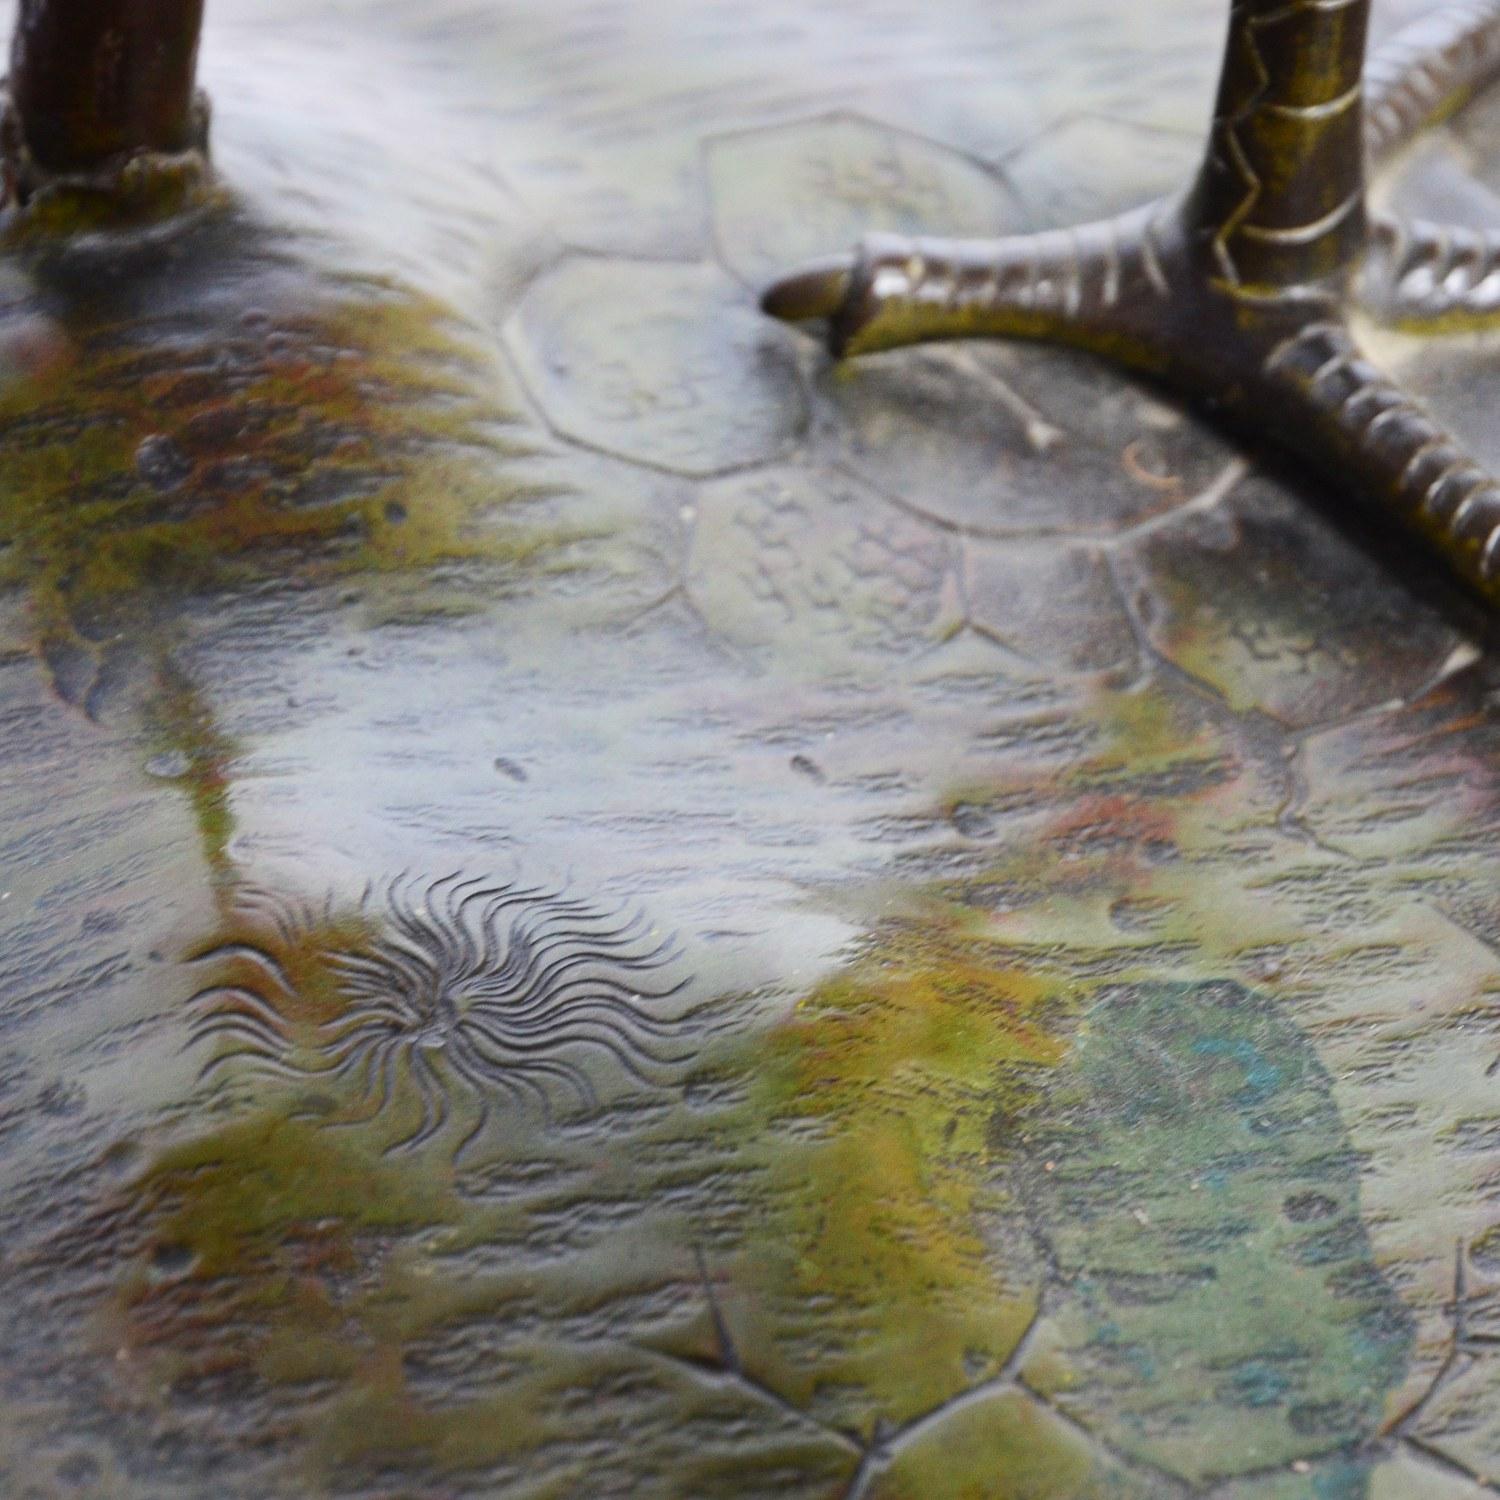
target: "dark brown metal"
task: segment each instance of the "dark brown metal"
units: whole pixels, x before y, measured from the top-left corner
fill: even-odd
[[[177,153],[203,145],[204,120],[194,83],[204,0],[23,0],[11,49],[10,95],[14,144],[32,167],[48,174],[88,174],[140,152]]]
[[[1308,4],[1281,0],[1234,0],[1217,102],[1204,164],[1186,209],[1187,224],[1210,244],[1217,271],[1230,283],[1276,289],[1337,274],[1359,255],[1365,238],[1365,213],[1362,84],[1369,0],[1318,0]]]
[[[1366,157],[1384,154],[1474,91],[1500,68],[1500,2],[1464,0],[1444,6],[1395,39],[1368,69],[1375,97],[1366,124],[1364,50],[1370,0],[1231,0],[1226,56],[1205,162],[1188,193],[1080,228],[980,242],[871,237],[854,256],[803,267],[767,289],[765,310],[794,322],[826,318],[834,353],[858,353],[939,338],[1000,335],[1070,343],[1157,377],[1244,430],[1261,432],[1366,504],[1373,504],[1422,537],[1466,584],[1500,605],[1500,488],[1421,408],[1360,356],[1345,316],[1352,300],[1396,322],[1433,324],[1500,313],[1489,271],[1500,259],[1500,243],[1427,225],[1370,224],[1365,195]],[[1472,251],[1435,285],[1432,273],[1460,242]]]

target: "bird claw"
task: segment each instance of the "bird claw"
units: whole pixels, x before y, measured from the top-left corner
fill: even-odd
[[[852,286],[857,257],[844,254],[822,258],[804,264],[774,281],[763,292],[760,306],[765,313],[782,321],[795,324],[834,318],[844,303]]]

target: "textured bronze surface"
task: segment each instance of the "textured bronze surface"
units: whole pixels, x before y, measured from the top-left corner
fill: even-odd
[[[959,342],[838,364],[754,303],[774,272],[879,228],[988,238],[1112,215],[1190,178],[1221,52],[1220,0],[429,0],[214,0],[205,23],[201,79],[214,97],[217,206],[164,230],[64,235],[0,266],[0,1496],[58,1500],[1485,1500],[1500,1462],[1500,664],[1480,622],[1313,502],[1321,491],[1105,360],[1038,344]],[[1371,214],[1500,228],[1500,96],[1481,96],[1377,180]],[[1436,341],[1360,327],[1373,353],[1490,467],[1500,463],[1500,334]],[[1374,9],[1373,57],[1419,4]]]
[[[1092,350],[1160,379],[1240,427],[1268,438],[1313,465],[1360,504],[1379,507],[1429,544],[1459,577],[1492,603],[1500,602],[1500,487],[1424,410],[1362,355],[1347,323],[1353,297],[1394,322],[1469,320],[1494,312],[1498,258],[1490,238],[1434,225],[1368,221],[1365,182],[1366,143],[1381,155],[1462,102],[1500,67],[1500,7],[1471,0],[1439,6],[1372,62],[1369,104],[1364,79],[1369,0],[1231,0],[1228,41],[1205,161],[1187,194],[1075,229],[989,242],[871,237],[854,259],[817,262],[772,285],[763,298],[767,311],[792,321],[828,317],[831,347],[840,354],[892,348],[929,339],[997,335],[1056,340]]]

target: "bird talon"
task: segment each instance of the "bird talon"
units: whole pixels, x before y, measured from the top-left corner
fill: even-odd
[[[790,324],[835,318],[853,286],[856,262],[853,256],[845,254],[827,257],[807,263],[779,278],[765,289],[761,298],[761,309],[769,315]]]

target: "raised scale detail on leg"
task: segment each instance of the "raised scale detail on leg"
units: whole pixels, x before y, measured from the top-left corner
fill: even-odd
[[[1490,0],[1452,0],[1417,20],[1381,46],[1369,59],[1365,74],[1365,135],[1372,159],[1377,162],[1407,143],[1416,133],[1458,109],[1500,73],[1500,26],[1496,25],[1499,8]]]
[[[796,269],[766,290],[765,311],[791,322],[826,320],[830,348],[839,357],[947,338],[998,336],[1054,341],[1084,348],[1165,382],[1248,433],[1265,432],[1333,483],[1421,536],[1458,577],[1491,603],[1500,603],[1500,487],[1410,398],[1360,354],[1345,315],[1355,302],[1377,318],[1405,326],[1469,325],[1500,312],[1500,235],[1372,216],[1366,207],[1365,172],[1500,74],[1500,0],[1465,0],[1436,8],[1365,60],[1370,0],[1232,0],[1224,65],[1204,163],[1195,182],[1180,196],[1078,228],[979,241],[872,236],[857,251]]]
[[[1361,304],[1390,324],[1416,330],[1471,327],[1500,313],[1500,232],[1416,221],[1377,220],[1372,226],[1372,238],[1362,279]]]

